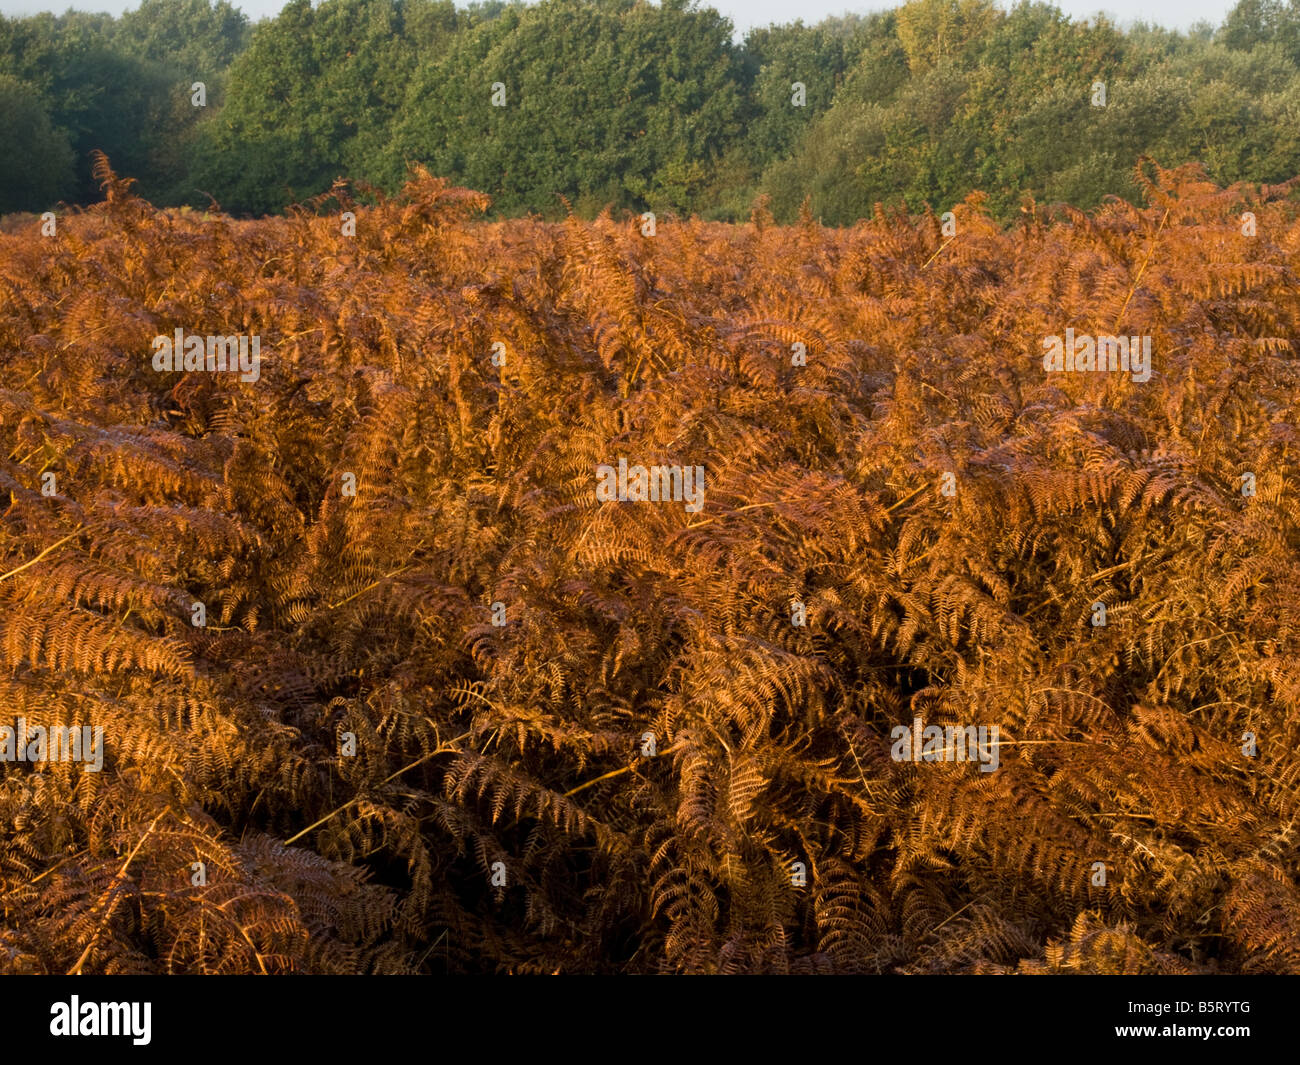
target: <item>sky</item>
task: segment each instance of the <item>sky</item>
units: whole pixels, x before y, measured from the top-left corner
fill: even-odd
[[[1054,0],[1054,5],[1073,18],[1082,20],[1104,11],[1113,22],[1122,25],[1139,20],[1173,29],[1186,30],[1202,19],[1218,27],[1236,0],[1138,0],[1134,2],[1118,2],[1103,0]],[[799,18],[810,25],[829,15],[838,15],[846,12],[865,13],[900,6],[900,0],[762,0],[702,0],[700,6],[710,6],[732,19],[738,36],[748,29],[773,23],[792,22]],[[0,15],[21,15],[44,11],[63,12],[70,7],[79,10],[117,14],[138,7],[138,0],[0,0]],[[277,13],[283,5],[283,0],[231,0],[252,21]],[[1009,7],[1007,0],[1001,0],[999,6]]]

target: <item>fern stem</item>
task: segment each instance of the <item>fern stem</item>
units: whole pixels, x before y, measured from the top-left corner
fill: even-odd
[[[1140,557],[1097,572],[1084,579],[1089,582],[1111,574],[1139,563],[1149,558],[1151,554],[1145,554]]]
[[[958,238],[954,236],[940,246],[932,256],[922,265],[920,269],[923,270],[944,250]]]
[[[48,547],[26,563],[0,576],[0,582],[23,571],[38,562],[60,546],[77,536],[86,526],[80,525],[72,533]]]
[[[563,793],[562,797],[567,798],[584,790],[601,781],[629,772],[635,768],[636,763],[608,772],[574,788],[567,792]]]
[[[957,916],[978,902],[987,897],[988,892],[985,892],[970,901],[952,914],[938,925],[930,931],[936,932],[947,924]]]
[[[1118,326],[1124,312],[1149,262],[1160,233],[1163,229],[1169,215],[1171,208],[1167,208],[1155,235],[1154,236],[1148,249],[1147,254],[1119,311],[1112,326],[1112,334]]]
[[[164,810],[151,822],[143,836],[139,840],[128,856],[106,891],[101,901],[108,901],[108,907],[99,925],[77,961],[67,975],[81,975],[81,971],[99,937],[115,909],[115,901],[113,897],[122,882],[131,863],[158,823],[170,811]]]
[[[408,571],[411,567],[409,566],[404,566],[387,574],[361,589],[347,598],[336,603],[328,605],[325,609],[330,610],[336,609],[354,600],[368,591],[382,584],[384,581]]]
[[[284,841],[286,846],[291,845],[303,836],[352,806],[360,800],[361,796],[356,796],[288,839]],[[386,784],[407,771],[416,767],[436,756],[443,753],[447,753],[454,748],[441,744],[437,748],[385,778],[380,784]],[[453,743],[466,738],[471,734],[467,732],[448,742]]]
[[[885,513],[890,513],[912,499],[927,488],[929,486],[924,484],[906,496],[885,509]]]
[[[741,512],[764,507],[777,506],[778,502],[765,502],[746,505],[727,512],[727,516],[733,515]],[[715,517],[699,523],[686,525],[686,530],[694,530],[711,524],[720,519]]]
[[[562,797],[567,798],[592,786],[602,781],[631,771],[639,765],[639,761],[624,767],[603,774],[578,786],[563,794]],[[666,755],[680,749],[685,741],[681,739],[671,747],[662,752],[658,756]]]

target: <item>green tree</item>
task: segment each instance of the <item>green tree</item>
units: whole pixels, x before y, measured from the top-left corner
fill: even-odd
[[[40,211],[50,207],[74,188],[73,154],[65,133],[53,127],[39,94],[33,89],[10,75],[0,74],[0,142],[14,147],[21,146],[21,151],[9,151],[0,155],[0,213],[19,211]]]
[[[127,13],[119,24],[109,16],[69,12],[62,16],[41,15],[28,19],[0,20],[0,69],[26,82],[38,93],[54,125],[67,130],[76,159],[78,200],[96,200],[99,184],[92,178],[90,152],[95,149],[106,151],[118,172],[137,178],[141,192],[158,202],[166,202],[181,183],[188,164],[188,146],[199,114],[190,105],[190,86],[194,80],[206,81],[210,107],[220,107],[221,70],[242,43],[247,20],[222,0],[213,8],[204,0],[145,0],[139,10]]]
[[[607,204],[678,211],[698,210],[709,202],[708,183],[716,177],[719,160],[743,133],[739,55],[730,42],[730,24],[711,10],[697,10],[677,0],[655,7],[632,0],[548,0],[530,7],[513,7],[457,36],[444,53],[429,57],[416,73],[387,153],[390,179],[411,161],[493,195],[497,211],[555,210],[560,194],[587,211]],[[493,106],[494,85],[501,86],[506,106]]]
[[[961,57],[970,43],[984,37],[1001,14],[989,0],[911,0],[895,11],[898,38],[906,54],[909,69],[920,74],[945,60]]]
[[[746,125],[745,144],[759,167],[788,153],[813,120],[828,110],[848,69],[854,65],[870,40],[868,20],[860,18],[851,23],[846,20],[828,21],[808,28],[802,22],[753,30],[745,39],[743,58],[751,94],[752,114]],[[801,107],[792,103],[796,81],[804,86],[805,101]]]
[[[225,0],[140,0],[140,7],[124,13],[117,24],[114,39],[124,52],[163,64],[195,80],[211,78],[227,67],[247,45],[252,32],[247,17]]]
[[[196,150],[195,186],[216,195],[227,209],[257,213],[275,210],[327,188],[341,174],[373,180],[387,125],[400,106],[417,52],[441,49],[443,36],[455,28],[456,14],[449,0],[327,0],[314,9],[308,0],[291,0],[275,19],[255,27],[249,48],[235,59],[229,71],[230,92],[224,109],[203,124]]]

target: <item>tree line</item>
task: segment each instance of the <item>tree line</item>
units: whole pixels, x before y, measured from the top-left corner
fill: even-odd
[[[977,188],[999,218],[1014,216],[1027,197],[1091,208],[1110,195],[1134,198],[1133,166],[1145,154],[1168,166],[1199,160],[1215,182],[1284,180],[1300,172],[1300,0],[1240,0],[1219,28],[1202,22],[1185,34],[1140,23],[1122,30],[1103,18],[1076,22],[1048,4],[1023,2],[1005,12],[986,0],[913,0],[891,11],[756,28],[736,42],[729,19],[691,0],[545,0],[532,4],[494,0],[458,7],[444,0],[290,0],[277,17],[253,24],[226,0],[146,0],[120,17],[72,12],[0,19],[0,135],[11,149],[0,157],[0,213],[97,200],[90,152],[102,149],[153,203],[261,215],[325,192],[339,175],[392,194],[415,163],[491,196],[497,214],[594,215],[607,206],[735,220],[763,195],[777,221],[792,221],[804,205],[826,224],[850,224],[882,205],[943,210]]]

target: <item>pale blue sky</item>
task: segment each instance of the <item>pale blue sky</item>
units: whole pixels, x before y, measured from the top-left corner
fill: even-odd
[[[1236,0],[1139,0],[1135,2],[1107,2],[1103,0],[1056,0],[1055,6],[1075,19],[1085,19],[1101,11],[1121,25],[1140,20],[1175,29],[1186,29],[1202,19],[1218,26]],[[843,0],[715,0],[702,6],[711,6],[731,18],[739,33],[756,26],[789,22],[801,17],[806,24],[811,24],[828,15],[837,15],[848,11],[863,13],[900,6],[895,2],[854,2]],[[106,11],[116,15],[138,6],[138,0],[82,0],[53,2],[37,0],[0,0],[0,15],[18,15],[50,10],[60,13],[69,8],[87,11]],[[284,0],[231,0],[253,21],[278,12]],[[1000,6],[1009,7],[1007,0],[1002,0]]]

